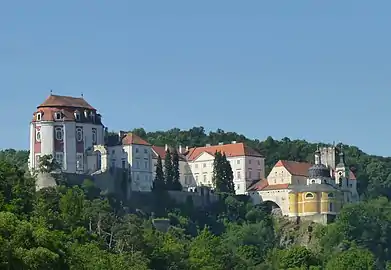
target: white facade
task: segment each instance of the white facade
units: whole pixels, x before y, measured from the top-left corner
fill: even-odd
[[[213,170],[214,156],[208,151],[203,151],[200,155],[193,160],[180,160],[179,167],[180,165],[180,181],[183,187],[185,188],[197,186],[206,186],[213,187]],[[230,163],[233,173],[235,190],[236,194],[245,194],[248,186],[256,180],[264,179],[264,158],[259,156],[227,156],[227,159]],[[155,157],[154,162],[154,169],[156,166],[157,160]],[[162,162],[164,165],[164,155],[162,158]],[[155,176],[155,168],[153,174],[153,179]]]
[[[108,160],[109,168],[120,168],[129,170],[130,175],[132,180],[132,190],[139,191],[150,191],[153,184],[153,176],[152,178],[153,171],[152,150],[150,145],[139,145],[133,144],[131,145],[121,145],[108,147]]]
[[[104,144],[104,128],[101,124],[80,123],[69,121],[63,122],[51,121],[30,122],[30,146],[29,169],[37,169],[39,165],[39,158],[44,155],[51,155],[59,162],[62,167],[62,171],[68,173],[85,173],[86,163],[85,152],[95,144]],[[77,152],[77,143],[81,149]]]

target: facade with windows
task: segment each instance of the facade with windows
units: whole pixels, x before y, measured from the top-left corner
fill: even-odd
[[[242,143],[234,141],[228,144],[208,145],[203,147],[185,148],[179,147],[178,151],[180,156],[180,179],[181,183],[184,188],[189,188],[197,186],[204,186],[213,187],[213,171],[214,155],[217,151],[225,154],[232,167],[236,195],[237,194],[245,194],[246,190],[253,182],[264,178],[264,158],[261,154]],[[153,149],[155,153],[154,160],[154,165],[156,165],[158,155],[160,155],[164,161],[165,151],[168,147],[158,147],[154,146]]]
[[[263,202],[271,204],[274,208],[278,209],[283,216],[297,219],[298,218],[311,220],[317,222],[326,223],[334,218],[345,204],[359,201],[357,190],[357,181],[352,171],[346,166],[343,151],[339,151],[340,160],[338,164],[331,164],[325,155],[321,154],[326,152],[322,149],[315,152],[315,164],[282,160],[278,161],[271,171],[266,179],[260,181],[249,188],[247,194],[251,196],[252,200],[256,204]],[[336,149],[328,149],[335,155]]]
[[[86,165],[86,151],[95,145],[104,143],[104,127],[101,121],[101,115],[97,113],[97,110],[90,105],[82,98],[71,97],[54,95],[50,95],[37,109],[33,114],[33,118],[30,124],[30,146],[29,169],[38,169],[40,157],[44,155],[52,155],[59,164],[63,172],[70,173],[84,173]]]

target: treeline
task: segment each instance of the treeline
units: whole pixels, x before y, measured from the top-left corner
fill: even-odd
[[[263,206],[254,206],[245,198],[221,194],[222,200],[202,209],[195,208],[190,198],[185,204],[176,205],[165,192],[152,192],[143,199],[139,198],[130,202],[121,202],[97,189],[92,182],[86,180],[81,187],[61,185],[55,188],[48,188],[35,192],[35,179],[25,175],[17,166],[4,162],[0,162],[0,243],[0,269],[34,269],[38,270],[61,269],[94,269],[131,270],[154,269],[161,270],[170,269],[259,270],[301,269],[356,270],[389,269],[391,237],[391,205],[387,199],[383,198],[345,207],[335,223],[326,227],[312,224],[306,229],[313,239],[307,247],[296,244],[284,245],[285,236],[295,237],[294,231],[285,228],[281,220],[273,219]],[[169,223],[167,230],[163,230],[156,225],[163,219]],[[150,212],[144,211],[147,207],[154,210]]]
[[[159,146],[163,146],[167,144],[171,146],[204,146],[208,144],[216,145],[220,142],[229,143],[233,141],[244,142],[249,146],[258,151],[266,157],[265,164],[267,174],[279,159],[288,160],[313,162],[313,155],[317,145],[303,140],[292,140],[285,138],[278,140],[268,137],[263,141],[256,139],[250,139],[241,134],[233,132],[226,132],[220,129],[207,133],[203,127],[194,127],[188,130],[181,130],[176,128],[166,131],[147,132],[141,128],[137,128],[131,131],[153,144]],[[363,197],[370,198],[375,198],[379,196],[385,196],[391,199],[391,157],[384,157],[376,156],[365,153],[355,146],[344,145],[344,150],[347,162],[358,179],[359,188],[359,192]],[[21,166],[27,167],[28,151],[16,151],[11,149],[9,150],[0,151],[0,159],[5,159]]]

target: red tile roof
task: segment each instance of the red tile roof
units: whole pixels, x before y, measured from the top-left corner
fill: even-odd
[[[249,187],[248,191],[254,191],[271,190],[276,190],[287,189],[289,186],[289,184],[277,184],[269,185],[267,179],[262,179],[250,187]]]
[[[37,107],[37,108],[50,107],[66,107],[77,108],[93,110],[95,111],[95,108],[94,108],[83,99],[85,98],[79,98],[67,96],[54,95],[50,95],[42,104]]]
[[[122,144],[125,145],[139,145],[152,146],[148,142],[136,135],[130,132],[129,131],[122,139]]]
[[[187,155],[187,159],[190,161],[193,161],[203,153],[206,152],[212,155],[213,155],[217,152],[225,153],[227,157],[248,156],[262,157],[262,155],[256,151],[242,143],[232,143],[234,144],[229,144],[219,145],[200,147],[190,148]]]
[[[275,165],[274,167],[285,167],[291,175],[296,176],[308,176],[308,170],[312,165],[313,164],[303,162],[289,161],[283,160],[279,160]]]
[[[152,148],[155,154],[157,154],[152,158],[157,158],[158,156],[158,155],[163,159],[165,158],[166,152],[165,147],[157,146],[153,145]],[[186,158],[182,153],[181,155],[177,149],[179,157],[179,160],[185,161],[186,159]],[[174,150],[174,148],[170,147],[169,148],[172,154]]]
[[[292,176],[301,176],[308,177],[308,169],[314,164],[304,162],[288,161],[283,160],[279,160],[275,165],[275,167],[285,167]],[[352,180],[356,180],[356,178],[353,172],[351,170],[349,174],[349,179]]]

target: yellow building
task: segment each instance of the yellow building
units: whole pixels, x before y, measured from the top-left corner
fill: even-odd
[[[249,188],[248,193],[251,197],[254,203],[269,202],[279,211],[281,215],[297,220],[303,219],[323,223],[327,223],[334,219],[344,204],[352,202],[358,201],[357,187],[354,175],[346,165],[343,152],[339,153],[340,160],[338,164],[328,164],[328,166],[322,163],[321,150],[315,152],[315,164],[289,161],[278,161],[271,171],[266,179],[260,181]]]

